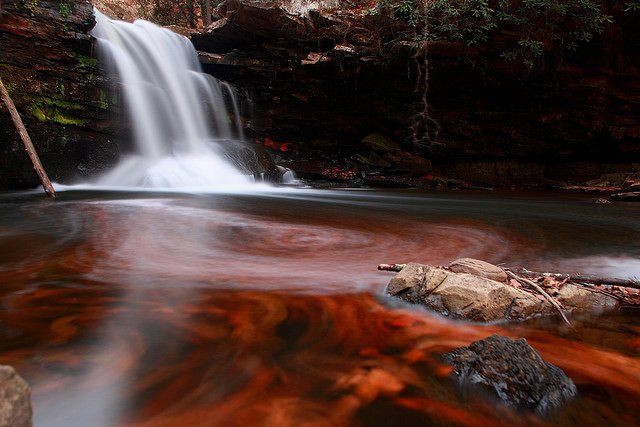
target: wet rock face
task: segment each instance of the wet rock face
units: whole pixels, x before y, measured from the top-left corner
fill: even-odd
[[[256,104],[251,127],[256,136],[294,144],[298,148],[288,154],[299,160],[317,158],[330,150],[347,159],[357,155],[358,141],[375,131],[398,142],[402,150],[425,157],[441,175],[483,185],[532,184],[555,180],[590,180],[608,171],[627,170],[640,161],[640,120],[634,112],[640,108],[640,72],[635,65],[640,59],[640,30],[632,15],[615,16],[610,32],[559,63],[525,75],[501,59],[501,49],[517,47],[517,40],[505,32],[495,35],[500,43],[490,40],[471,49],[454,43],[440,41],[429,43],[429,101],[431,116],[427,121],[430,138],[414,137],[424,87],[419,67],[421,63],[407,43],[396,43],[401,30],[382,13],[369,13],[365,10],[334,13],[330,10],[312,11],[305,16],[288,13],[279,2],[229,0],[219,9],[220,18],[208,31],[192,36],[197,49],[220,55],[204,65],[207,72],[246,88]],[[368,158],[368,165],[393,172],[395,167],[384,166],[388,159]],[[334,141],[329,148],[315,141]]]
[[[103,169],[115,161],[117,150],[113,137],[119,124],[116,112],[119,100],[109,95],[108,87],[110,83],[101,76],[97,61],[93,56],[91,39],[88,33],[94,24],[91,2],[84,0],[40,0],[36,2],[3,2],[3,12],[0,16],[0,75],[24,122],[50,178],[54,181],[63,181],[75,178],[85,178]],[[0,189],[35,187],[38,183],[7,110],[0,106]]]
[[[28,385],[16,372],[11,366],[0,365],[0,427],[32,427],[32,410],[30,400],[31,391]]]
[[[493,335],[483,340],[477,341],[466,347],[460,348],[442,356],[445,361],[454,366],[454,374],[463,385],[479,385],[491,390],[502,400],[508,404],[520,408],[527,408],[542,413],[561,406],[577,394],[576,385],[561,369],[545,361],[523,338],[516,340],[497,335]]]
[[[381,14],[361,17],[358,22],[367,21],[365,25],[356,24],[353,14],[338,15],[328,11],[311,10],[307,15],[294,14],[287,8],[286,1],[246,1],[233,0],[224,2],[219,9],[220,17],[206,32],[191,35],[196,49],[207,52],[201,59],[204,71],[246,90],[254,105],[248,131],[258,141],[276,141],[278,146],[288,147],[286,153],[276,153],[286,159],[297,162],[316,161],[345,161],[360,155],[373,169],[388,162],[393,169],[414,170],[419,174],[431,168],[426,159],[408,158],[402,154],[412,150],[410,142],[405,141],[407,120],[414,112],[414,102],[422,95],[415,92],[417,69],[415,61],[409,61],[411,53],[406,47],[385,48],[370,42],[369,33],[386,31]],[[400,143],[399,150],[382,155],[359,143],[374,131]]]

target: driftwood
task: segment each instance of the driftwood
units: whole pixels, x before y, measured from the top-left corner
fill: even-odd
[[[25,149],[33,165],[33,167],[38,176],[46,194],[51,197],[55,197],[55,191],[41,163],[30,138],[19,114],[12,100],[1,79],[0,80],[0,98],[6,106],[11,116],[15,126],[25,147]]]
[[[398,272],[402,270],[406,265],[407,264],[379,264],[378,266],[378,270],[387,271]]]
[[[550,277],[559,280],[566,280],[570,283],[576,283],[580,284],[584,283],[596,285],[604,285],[640,289],[640,283],[638,280],[614,278],[609,278],[592,275],[572,274],[537,272],[528,270],[524,268],[509,270],[516,271],[520,276],[529,277]]]
[[[544,297],[548,302],[552,304],[561,315],[563,319],[569,326],[574,327],[571,323],[567,318],[564,313],[561,307],[555,299],[547,293],[544,289],[534,282],[528,279],[520,277],[515,274],[509,270],[505,270],[506,274],[513,279],[524,284],[528,285],[532,287]]]

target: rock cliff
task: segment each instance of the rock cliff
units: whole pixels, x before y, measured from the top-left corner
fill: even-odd
[[[603,11],[613,18],[603,33],[577,50],[527,72],[502,58],[504,47],[518,43],[508,28],[495,28],[487,41],[470,47],[447,41],[429,41],[426,46],[429,75],[427,97],[429,117],[422,116],[425,87],[423,51],[412,49],[410,40],[402,40],[398,21],[379,9],[376,2],[354,2],[360,7],[345,9],[320,8],[303,15],[288,12],[285,1],[227,0],[215,11],[219,19],[205,31],[192,36],[206,70],[247,90],[256,106],[250,125],[258,140],[299,159],[323,159],[331,152],[335,158],[348,158],[364,168],[380,168],[420,176],[430,168],[411,171],[370,155],[359,142],[373,132],[395,141],[405,151],[429,159],[437,173],[486,185],[541,183],[551,180],[589,180],[608,172],[637,170],[640,156],[640,29],[635,23],[640,12],[623,12],[618,4],[602,3]]]
[[[94,24],[91,2],[82,0],[29,1],[3,2],[0,18],[0,75],[22,117],[50,178],[56,181],[68,181],[85,177],[95,173],[113,162],[117,153],[117,146],[113,143],[116,127],[114,104],[119,103],[107,91],[108,83],[100,72],[92,53],[92,42],[88,33]],[[36,187],[39,183],[9,116],[8,112],[0,107],[0,189]]]
[[[428,41],[425,49],[417,48],[400,20],[373,0],[351,2],[292,0],[225,0],[214,11],[214,24],[191,36],[206,72],[237,85],[251,99],[254,114],[247,118],[248,134],[275,152],[276,159],[308,174],[349,180],[369,172],[368,182],[377,183],[375,174],[409,176],[415,182],[439,183],[438,175],[482,185],[536,184],[591,180],[605,173],[637,171],[640,163],[640,30],[636,24],[640,11],[623,11],[619,2],[602,2],[603,12],[612,17],[604,32],[572,53],[553,58],[542,67],[526,72],[503,59],[500,53],[517,41],[509,28],[494,28],[487,39],[470,47],[446,40]],[[67,181],[89,176],[112,164],[119,150],[114,136],[127,131],[127,123],[119,119],[117,91],[108,91],[109,81],[99,69],[88,32],[93,25],[91,4],[85,0],[23,0],[3,3],[0,24],[0,74],[14,99],[52,180]],[[26,188],[38,183],[6,112],[0,111],[0,188]]]

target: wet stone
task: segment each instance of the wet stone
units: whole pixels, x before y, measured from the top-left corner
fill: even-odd
[[[32,427],[32,410],[30,400],[30,389],[28,385],[16,372],[11,366],[0,365],[0,427]]]
[[[561,369],[545,361],[527,342],[524,338],[513,339],[497,335],[493,335],[485,339],[471,343],[468,347],[462,347],[444,355],[443,360],[454,366],[454,375],[463,386],[480,386],[493,392],[504,402],[517,408],[529,409],[543,413],[563,405],[578,393],[575,384]]]

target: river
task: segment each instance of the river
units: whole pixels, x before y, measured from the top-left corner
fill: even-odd
[[[537,270],[590,273],[622,277],[640,277],[640,204],[594,204],[590,195],[565,193],[466,192],[428,193],[409,191],[265,189],[257,186],[255,191],[236,193],[117,192],[89,190],[63,191],[52,201],[35,192],[0,193],[0,363],[13,365],[32,386],[36,427],[181,426],[499,426],[628,426],[640,424],[640,318],[632,311],[573,317],[575,332],[553,317],[520,323],[483,325],[453,320],[389,299],[383,292],[393,273],[376,271],[379,263],[419,262],[443,266],[461,256]],[[548,360],[565,370],[578,386],[578,396],[563,408],[543,417],[503,406],[489,396],[457,387],[439,358],[442,353],[495,333],[524,338]]]

